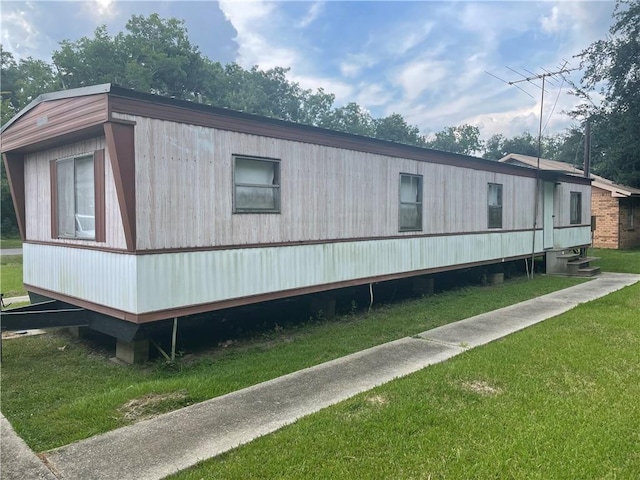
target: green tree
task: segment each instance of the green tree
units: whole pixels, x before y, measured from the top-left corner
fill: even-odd
[[[337,108],[325,115],[320,121],[319,126],[330,129],[349,133],[371,137],[375,137],[376,128],[374,120],[368,112],[355,102],[349,102],[346,106]]]
[[[52,54],[53,64],[58,71],[65,89],[75,88],[105,83],[114,83],[126,85],[124,72],[125,72],[126,55],[122,50],[119,37],[111,37],[107,32],[105,25],[96,28],[93,38],[84,37],[74,42],[67,40],[60,41],[60,48]]]
[[[2,82],[1,98],[2,102],[1,111],[1,121],[3,125],[13,117],[16,113],[42,93],[58,90],[60,85],[50,65],[43,61],[31,58],[21,59],[17,64],[11,52],[1,51],[0,74]]]
[[[0,45],[0,76],[2,89],[0,93],[1,99],[1,124],[3,125],[15,115],[16,111],[17,100],[16,93],[16,83],[18,79],[17,65],[12,54],[3,50]]]
[[[424,138],[420,133],[418,127],[407,124],[406,120],[399,114],[394,113],[386,117],[374,120],[375,133],[375,137],[381,139],[406,144],[418,146],[424,146],[426,142]]]
[[[61,48],[53,53],[52,58],[54,64],[59,71],[65,88],[72,88],[104,83],[114,83],[134,89],[182,99],[195,99],[199,90],[198,85],[202,77],[204,60],[197,47],[191,44],[183,21],[173,18],[167,20],[160,18],[158,14],[153,14],[148,17],[133,15],[126,25],[126,32],[110,37],[105,26],[97,27],[92,38],[84,37],[74,42],[67,40],[61,42]]]
[[[453,127],[445,127],[442,131],[435,133],[435,139],[426,142],[426,146],[433,149],[468,155],[481,151],[483,147],[483,143],[480,139],[480,135],[479,128],[475,126],[464,124],[464,125]]]
[[[607,39],[596,41],[578,55],[584,72],[580,85],[573,91],[585,101],[571,113],[575,119],[591,122],[592,138],[592,145],[602,145],[602,150],[592,154],[592,165],[594,171],[617,182],[640,188],[640,105],[640,0],[618,0],[613,13],[614,23],[610,29],[610,35]],[[594,91],[599,92],[604,99],[598,104],[594,104],[591,98]]]
[[[499,160],[509,153],[536,156],[538,155],[538,141],[537,137],[533,137],[528,131],[508,139],[503,134],[497,134],[492,136],[487,140],[483,157],[492,160]]]

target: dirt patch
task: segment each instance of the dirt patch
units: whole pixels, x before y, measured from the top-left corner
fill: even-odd
[[[389,402],[388,401],[384,396],[379,395],[376,395],[369,397],[366,399],[369,404],[374,405],[378,405],[380,406],[385,405]]]
[[[467,390],[483,396],[496,396],[501,394],[504,392],[498,387],[494,387],[483,381],[475,380],[477,381],[465,382],[462,384],[463,388]]]
[[[169,411],[171,411],[191,404],[187,390],[179,390],[179,391],[168,393],[152,393],[136,398],[130,400],[121,406],[118,411],[124,419],[130,422],[135,422],[147,419]]]
[[[11,339],[24,337],[45,334],[46,332],[45,330],[37,329],[32,330],[8,331],[2,332],[2,339]]]

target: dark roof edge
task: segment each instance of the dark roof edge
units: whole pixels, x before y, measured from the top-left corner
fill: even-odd
[[[398,148],[407,151],[418,152],[424,154],[429,152],[453,159],[484,163],[488,166],[498,163],[503,166],[507,166],[515,172],[524,170],[531,171],[529,167],[518,166],[469,155],[460,154],[400,143],[313,126],[229,109],[215,106],[138,91],[109,83],[41,94],[5,124],[0,131],[0,134],[21,117],[41,103],[69,98],[107,93],[111,96],[122,97],[147,102],[162,104],[169,106],[240,119],[309,132],[345,139],[353,139],[373,145]],[[543,176],[550,180],[557,179],[573,180],[573,183],[590,183],[590,179],[576,177],[559,172],[547,172]]]
[[[253,121],[311,132],[319,133],[339,138],[363,140],[371,144],[399,147],[421,152],[432,152],[453,158],[478,160],[492,164],[497,162],[474,156],[443,151],[407,144],[339,131],[316,126],[259,115],[191,101],[161,96],[125,88],[115,85],[111,85],[111,95],[164,104],[172,106],[235,118]]]
[[[311,125],[258,115],[200,103],[142,92],[115,85],[111,85],[110,95],[143,101],[162,104],[170,106],[246,120],[305,131],[318,133],[334,137],[348,139],[355,139],[366,142],[372,145],[391,146],[416,152],[425,153],[432,152],[446,157],[486,163],[488,166],[499,162],[474,156],[431,149],[424,147],[400,143],[328,129]],[[554,171],[552,178],[574,179],[575,177]],[[515,171],[530,170],[529,168],[503,163]]]
[[[108,93],[112,90],[112,84],[106,83],[102,84],[65,90],[41,94],[33,100],[26,106],[22,109],[5,124],[0,128],[0,133],[4,132],[7,128],[20,118],[38,105],[47,101],[51,101],[69,98],[99,94]]]

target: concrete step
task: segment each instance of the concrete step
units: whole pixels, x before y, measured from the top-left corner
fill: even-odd
[[[598,275],[601,271],[600,267],[587,267],[583,268],[577,269],[575,273],[571,273],[572,276],[590,277],[593,276]]]
[[[581,256],[579,254],[575,253],[567,253],[565,254],[561,254],[556,256],[557,259],[561,259],[570,261],[573,260],[577,259]]]
[[[590,262],[599,260],[601,258],[597,257],[581,257],[583,258],[578,258],[567,262],[567,265],[588,265]]]

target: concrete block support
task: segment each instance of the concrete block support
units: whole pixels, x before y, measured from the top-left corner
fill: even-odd
[[[74,327],[68,327],[68,330],[71,335],[76,338],[80,339],[85,338],[87,337],[90,330],[88,327],[80,326],[76,326]]]
[[[487,277],[488,284],[493,285],[503,284],[504,282],[504,273],[489,273]]]
[[[128,364],[143,363],[149,359],[149,339],[136,340],[129,342],[117,339],[116,346],[116,358]]]

